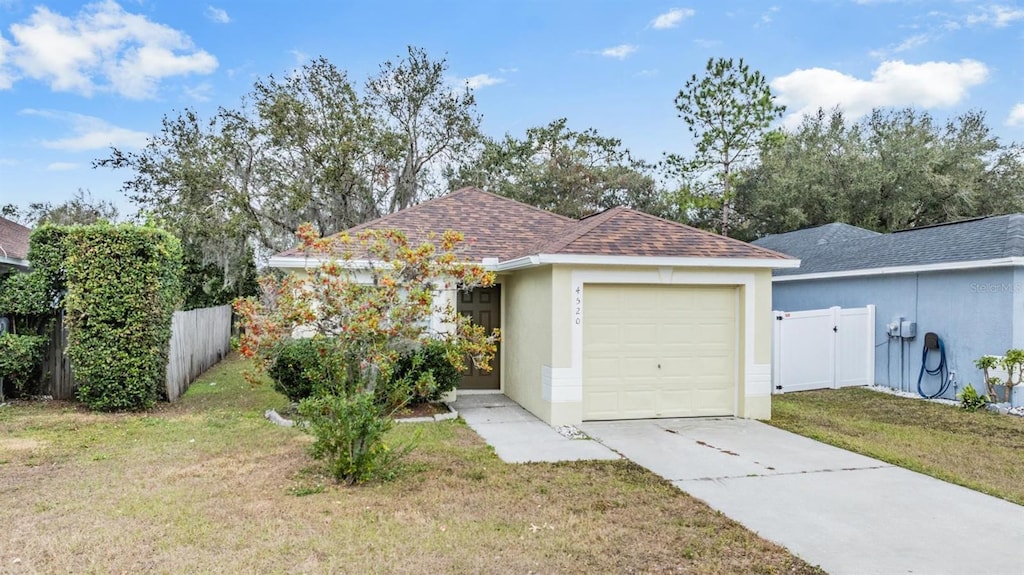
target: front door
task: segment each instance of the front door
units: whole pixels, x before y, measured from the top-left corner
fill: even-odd
[[[479,288],[466,292],[459,292],[457,309],[458,313],[470,317],[474,323],[483,326],[488,334],[496,328],[501,328],[500,315],[500,285],[487,288]],[[500,350],[491,361],[491,370],[486,372],[476,368],[470,361],[468,370],[463,375],[459,389],[480,390],[500,390]]]

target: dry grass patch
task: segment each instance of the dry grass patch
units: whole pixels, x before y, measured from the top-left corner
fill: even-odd
[[[337,572],[364,573],[822,573],[783,549],[762,539],[651,474],[627,462],[506,465],[461,422],[399,425],[391,438],[396,443],[419,435],[420,444],[392,480],[352,488],[336,487],[318,471],[304,452],[309,440],[298,430],[273,426],[262,419],[262,410],[287,403],[267,386],[251,391],[237,374],[244,363],[232,358],[210,372],[177,404],[142,415],[94,415],[60,404],[20,404],[0,409],[0,436],[41,442],[32,449],[0,450],[0,525],[15,526],[0,539],[0,573],[75,573],[142,572],[173,573],[236,572],[283,573]]]
[[[781,428],[1024,505],[1024,418],[1001,415],[985,411],[967,412],[948,406],[855,388],[826,390],[777,395],[773,397],[773,415],[770,423]]]

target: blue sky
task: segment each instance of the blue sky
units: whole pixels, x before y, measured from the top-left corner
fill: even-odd
[[[942,119],[969,109],[982,109],[1003,142],[1024,141],[1024,2],[840,0],[768,3],[760,1],[710,2],[575,0],[491,1],[270,1],[110,0],[92,3],[45,0],[0,0],[0,204],[67,200],[79,187],[118,204],[125,213],[134,209],[118,189],[129,173],[91,169],[91,160],[106,156],[110,145],[136,150],[159,127],[162,116],[190,107],[208,117],[218,106],[235,107],[257,77],[284,75],[311,57],[325,56],[359,82],[374,73],[383,60],[401,55],[410,43],[448,60],[452,84],[474,85],[485,132],[496,137],[566,117],[573,129],[597,128],[602,135],[620,138],[636,155],[656,162],[663,152],[687,153],[691,148],[684,124],[677,118],[672,100],[690,75],[702,71],[708,57],[742,58],[768,78],[778,99],[789,107],[785,125],[795,125],[803,112],[841,104],[852,118],[877,106],[916,106]]]

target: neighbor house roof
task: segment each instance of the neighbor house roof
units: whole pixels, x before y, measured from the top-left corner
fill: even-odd
[[[880,233],[839,222],[781,234],[770,235],[752,242],[756,245],[796,256],[794,252],[805,252],[818,246],[834,242],[874,237]]]
[[[370,229],[400,229],[414,242],[422,241],[431,232],[438,233],[448,229],[462,231],[469,243],[464,255],[470,261],[496,260],[500,262],[511,262],[542,255],[571,257],[722,258],[766,261],[781,265],[797,265],[792,259],[771,250],[703,231],[623,207],[616,207],[580,220],[564,217],[500,196],[470,186],[350,229],[349,233]],[[270,261],[273,267],[286,267],[303,256],[301,250],[293,249],[277,255]]]
[[[29,237],[31,233],[31,229],[0,216],[0,263],[4,263],[24,267],[28,266]]]
[[[854,272],[892,273],[990,265],[1009,265],[1024,264],[1024,247],[1024,214],[1010,214],[914,228],[882,235],[868,230],[853,231],[845,224],[831,224],[817,228],[769,236],[753,242],[801,259],[800,269],[775,270],[777,276],[835,275],[859,275]],[[838,225],[843,226],[841,233],[829,235],[827,228]]]

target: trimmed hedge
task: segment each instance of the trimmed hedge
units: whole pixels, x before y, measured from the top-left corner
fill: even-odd
[[[286,340],[268,372],[274,384],[274,389],[296,403],[315,394],[319,388],[329,387],[330,362],[332,358],[337,362],[336,344],[323,338],[300,338]]]
[[[407,382],[412,388],[411,404],[438,400],[448,392],[456,388],[461,380],[462,373],[452,365],[449,355],[451,351],[450,346],[443,341],[428,338],[415,350],[402,355],[395,365],[393,379]],[[431,377],[431,384],[423,388],[415,384],[424,381],[424,376],[429,373]]]
[[[6,392],[0,388],[0,398],[4,397],[5,393],[12,393],[18,395],[34,393],[46,347],[48,340],[46,336],[28,335],[19,335],[11,333],[0,334],[0,375],[10,387]]]
[[[65,318],[69,329],[67,350],[78,386],[78,397],[92,409],[107,410],[133,410],[150,408],[164,392],[172,315],[181,302],[181,248],[179,240],[166,231],[148,226],[97,224],[66,229],[64,270],[66,274]]]

